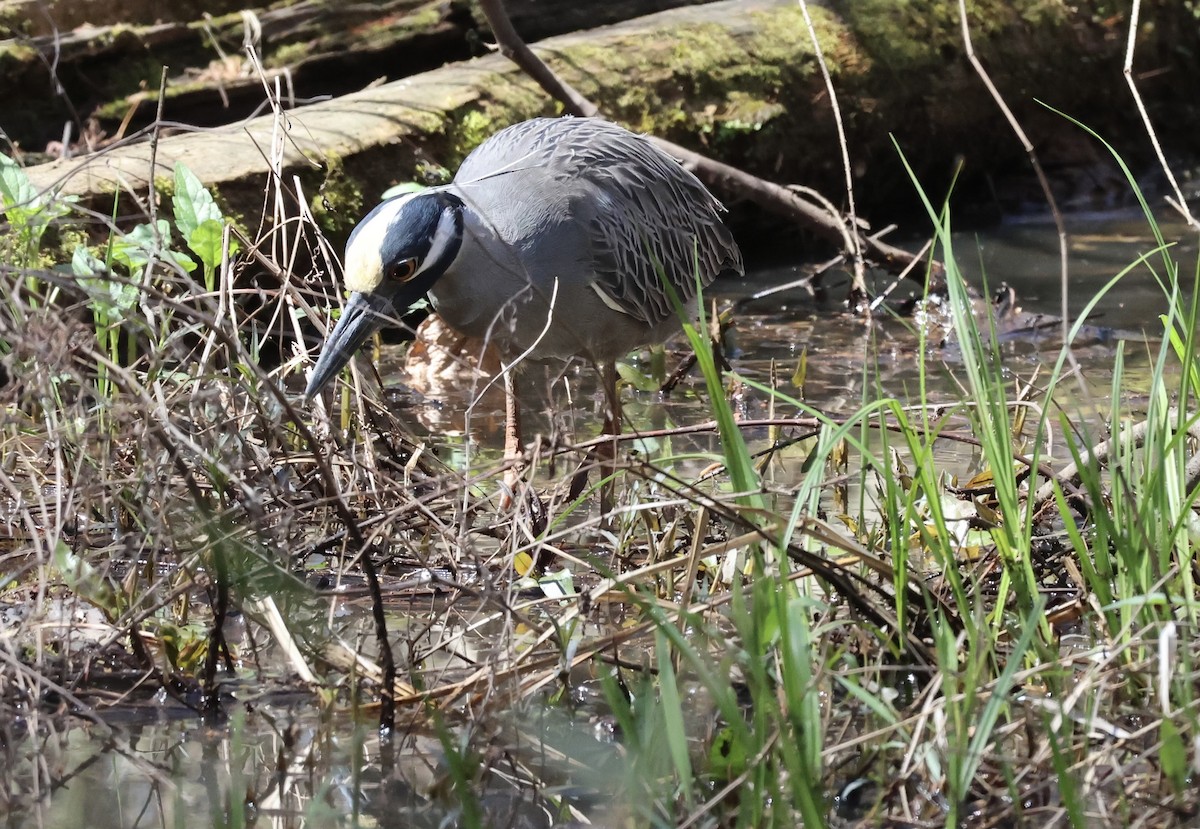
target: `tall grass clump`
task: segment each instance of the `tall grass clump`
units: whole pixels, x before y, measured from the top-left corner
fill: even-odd
[[[1195,511],[1200,472],[1196,345],[1198,276],[1183,277],[1172,247],[1138,191],[1155,242],[1084,304],[1060,352],[1045,360],[1037,376],[1020,377],[1009,367],[996,321],[962,279],[949,206],[926,202],[948,288],[944,306],[953,345],[935,346],[920,329],[920,383],[912,399],[865,395],[859,410],[833,417],[770,385],[718,370],[706,340],[688,328],[722,440],[723,463],[742,498],[699,499],[717,520],[746,529],[759,554],[724,587],[714,584],[704,607],[672,617],[658,602],[641,606],[657,630],[658,671],[635,688],[610,683],[608,697],[635,749],[627,780],[638,815],[655,823],[821,826],[849,817],[899,815],[953,827],[979,817],[1083,826],[1121,824],[1138,798],[1166,796],[1161,817],[1194,814],[1199,804],[1187,785],[1196,770],[1196,609],[1194,547],[1200,537]],[[1123,369],[1128,345],[1115,346],[1110,400],[1100,423],[1089,390],[1071,374],[1071,346],[1116,283],[1150,273],[1164,293],[1163,338],[1151,346],[1152,369],[1146,396],[1136,411]],[[745,384],[801,416],[807,427],[802,471],[788,492],[773,490],[754,470],[754,454],[744,439],[726,439],[736,421],[721,390],[731,383]],[[962,395],[956,402],[933,397],[926,379],[934,372],[953,376]],[[961,441],[977,447],[969,468],[947,469],[945,445]],[[856,512],[837,482],[855,468],[859,495]],[[1111,764],[1140,766],[1135,779],[1100,772]],[[708,700],[707,720],[683,700]]]
[[[1196,810],[1195,797],[1188,785],[1197,772],[1197,661],[1200,657],[1200,639],[1197,635],[1196,547],[1200,540],[1196,510],[1200,484],[1200,376],[1197,372],[1197,326],[1200,322],[1200,263],[1188,274],[1128,167],[1110,145],[1101,141],[1121,168],[1141,208],[1154,243],[1142,256],[1141,264],[1161,290],[1164,301],[1161,342],[1147,346],[1151,362],[1149,385],[1137,406],[1124,402],[1125,348],[1116,351],[1106,435],[1082,433],[1083,439],[1070,447],[1079,489],[1072,491],[1053,481],[1053,494],[1096,607],[1095,636],[1106,645],[1112,663],[1126,678],[1112,703],[1145,712],[1144,732],[1156,741],[1157,764],[1168,800],[1180,810]]]

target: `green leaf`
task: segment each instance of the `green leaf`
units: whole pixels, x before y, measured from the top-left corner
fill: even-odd
[[[420,192],[428,188],[417,182],[410,181],[398,184],[384,191],[382,195],[381,199],[385,201],[400,195]]]
[[[1160,739],[1162,744],[1159,755],[1160,764],[1176,793],[1182,793],[1187,785],[1188,767],[1187,752],[1182,738],[1177,728],[1169,718],[1164,718],[1160,725]]]
[[[731,727],[726,727],[717,733],[711,745],[709,752],[709,764],[711,771],[721,779],[731,780],[742,774],[745,770],[749,757],[744,745],[739,739],[737,734]]]
[[[203,223],[211,220],[221,224],[223,218],[221,212],[209,191],[197,177],[184,165],[177,163],[174,170],[175,190],[172,200],[176,224],[184,239],[190,240],[192,236]]]
[[[98,324],[105,327],[119,323],[136,304],[139,293],[137,286],[126,281],[118,281],[110,278],[105,263],[93,255],[86,246],[80,245],[74,249],[71,264],[71,270],[88,290],[89,296],[88,305],[96,316]]]
[[[85,245],[78,245],[74,250],[71,263],[71,272],[78,277],[94,277],[104,274],[107,270],[105,264],[91,253]]]
[[[655,378],[641,371],[635,366],[627,362],[619,361],[615,364],[619,377],[640,392],[651,392],[658,391],[662,385]]]
[[[224,225],[221,220],[206,219],[189,234],[185,237],[190,250],[196,254],[207,269],[215,270],[221,265]]]
[[[100,570],[88,563],[74,552],[65,542],[59,541],[54,550],[54,563],[65,584],[81,598],[103,611],[110,621],[119,618],[125,604],[113,581]]]
[[[696,363],[704,378],[712,412],[717,423],[727,472],[735,491],[741,493],[736,500],[743,506],[761,509],[765,506],[763,500],[756,491],[760,483],[757,471],[726,395],[713,347],[707,335],[709,328],[705,312],[705,302],[697,263],[695,265],[697,321],[693,322],[676,289],[660,266],[657,267],[659,278],[696,357]]]
[[[0,154],[0,207],[7,209],[19,205],[23,211],[32,212],[38,207],[38,197],[36,191],[29,181],[23,170],[15,161],[4,154]]]
[[[548,572],[536,582],[549,599],[560,599],[570,596],[577,595],[571,570],[566,567],[556,572]]]
[[[794,371],[791,378],[791,382],[794,387],[800,390],[804,389],[807,373],[807,347],[801,353]]]
[[[659,687],[663,730],[672,764],[686,802],[692,806],[694,796],[693,771],[688,749],[688,742],[683,713],[683,703],[679,692],[678,681],[671,658],[671,650],[665,635],[660,629],[656,636],[656,646],[659,675]]]
[[[164,219],[159,219],[156,224],[157,234],[151,225],[144,223],[137,226],[128,233],[114,240],[112,246],[112,259],[126,267],[132,275],[138,275],[153,258],[158,258],[168,261],[173,261],[189,273],[196,268],[195,262],[184,253],[170,250],[166,244],[170,237],[170,224]]]
[[[132,310],[136,304],[139,293],[138,287],[130,282],[107,280],[104,283],[110,309],[115,309],[125,312]]]

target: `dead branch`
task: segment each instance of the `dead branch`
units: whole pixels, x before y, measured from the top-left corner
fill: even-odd
[[[1103,464],[1108,463],[1122,451],[1127,451],[1130,447],[1143,445],[1153,425],[1162,428],[1163,424],[1146,420],[1124,428],[1115,436],[1081,452],[1078,461],[1069,463],[1058,472],[1035,492],[1033,499],[1038,509],[1053,497],[1055,484],[1061,485],[1068,482],[1081,483],[1080,470],[1094,463]],[[1167,426],[1173,430],[1185,431],[1194,440],[1200,440],[1200,424],[1193,414],[1174,408],[1167,413]],[[1200,452],[1189,455],[1185,470],[1185,482],[1189,491],[1200,482]]]

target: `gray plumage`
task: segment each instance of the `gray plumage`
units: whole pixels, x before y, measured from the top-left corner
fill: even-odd
[[[720,218],[721,205],[695,176],[645,138],[601,119],[545,118],[521,122],[496,134],[467,157],[450,187],[483,216],[514,216],[514,221],[497,221],[503,243],[536,254],[521,261],[533,283],[548,291],[554,275],[548,264],[575,266],[573,273],[560,273],[559,299],[577,297],[579,288],[591,282],[621,312],[645,326],[644,338],[655,339],[663,322],[675,326],[678,320],[658,268],[685,305],[696,298],[697,282],[705,287],[724,271],[743,272],[740,250]],[[624,340],[602,349],[605,356],[620,357],[644,342]],[[566,264],[554,248],[574,245],[573,255]]]
[[[663,282],[663,276],[686,306],[722,272],[743,273],[740,250],[720,218],[721,206],[696,177],[645,138],[599,119],[541,118],[516,124],[493,135],[466,158],[451,184],[384,202],[359,225],[347,246],[346,281],[355,294],[314,372],[307,394],[315,394],[385,316],[397,317],[426,291],[435,309],[453,329],[495,342],[507,362],[524,355],[534,358],[582,356],[605,364],[646,343],[661,341],[678,327],[678,318]]]

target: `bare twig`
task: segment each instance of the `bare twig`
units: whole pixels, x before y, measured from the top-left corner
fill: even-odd
[[[515,30],[502,0],[480,0],[480,5],[496,39],[501,54],[510,59],[554,98],[564,103],[572,115],[593,117],[602,115],[598,107],[546,65],[529,47]]]
[[[165,102],[165,89],[167,81],[167,67],[163,66],[161,72],[156,115],[150,138],[150,155],[148,185],[147,207],[151,232],[161,247],[163,240],[158,238],[156,185],[155,183],[158,147],[163,119],[163,110]]]
[[[1068,256],[1069,246],[1064,221],[1034,147],[1024,130],[992,81],[990,76],[975,52],[971,38],[966,6],[966,0],[958,0],[961,31],[965,49],[968,59],[1019,140],[1029,158],[1050,210],[1059,238],[1060,266],[1061,326],[1063,342],[1069,354],[1071,324],[1069,309]]]
[[[1191,227],[1200,230],[1200,225],[1190,211],[1172,170],[1167,162],[1156,133],[1137,87],[1132,71],[1141,3],[1140,0],[1133,0],[1131,9],[1126,53],[1123,70],[1131,94],[1161,167],[1175,195],[1175,199],[1167,198],[1168,202],[1179,212]]]
[[[845,179],[847,200],[848,224],[852,229],[858,226],[854,195],[853,177],[846,136],[835,87],[832,81],[814,25],[809,12],[806,0],[798,0],[830,100],[831,108],[834,119]],[[861,236],[855,231],[850,237],[848,248],[852,255],[853,269],[852,301],[863,304],[863,310],[870,310],[870,306],[865,303],[867,293]],[[911,270],[910,266],[905,268],[904,272]]]
[[[356,518],[351,515],[345,496],[312,434],[300,424],[297,417],[297,424],[310,442],[323,482],[359,551],[362,569],[367,581],[372,601],[372,615],[382,668],[380,719],[380,737],[390,737],[395,731],[396,666],[391,647],[378,572],[374,561],[375,545],[367,543]],[[284,144],[292,141],[289,122],[281,107],[278,77],[273,90],[262,67],[256,46],[256,22],[248,19],[244,46],[247,56],[263,84],[274,115],[275,129],[269,158],[275,197],[273,205],[279,229],[288,227],[286,202],[287,196],[282,177]],[[269,388],[294,418],[295,412],[273,382]],[[289,261],[288,257],[277,256],[282,261]]]

